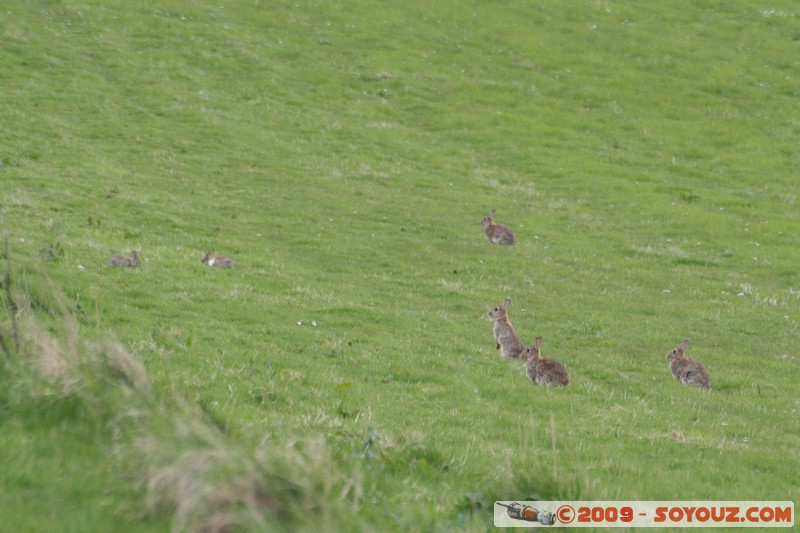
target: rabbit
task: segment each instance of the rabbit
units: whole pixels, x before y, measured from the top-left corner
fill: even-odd
[[[232,268],[233,264],[233,260],[227,256],[215,256],[209,251],[202,260],[202,263],[206,264],[209,266],[215,266],[225,268]]]
[[[494,223],[493,219],[495,215],[495,211],[493,208],[490,214],[482,218],[481,222],[485,233],[490,242],[494,244],[507,245],[512,245],[516,241],[512,230],[506,225]]]
[[[496,347],[500,352],[502,357],[509,359],[516,359],[521,358],[524,351],[524,347],[514,330],[513,326],[508,319],[507,310],[511,298],[505,298],[502,304],[489,310],[488,314],[494,321],[493,331],[496,341]]]
[[[540,357],[540,348],[542,337],[537,337],[533,346],[525,351],[525,356],[527,359],[527,377],[535,384],[541,386],[567,386],[569,383],[569,378],[566,367],[564,364],[554,359]]]
[[[680,346],[669,351],[666,356],[669,361],[669,367],[675,379],[681,383],[686,385],[703,389],[710,389],[710,378],[708,373],[704,366],[698,361],[685,357],[684,353],[689,344],[689,340],[687,338]]]
[[[111,257],[108,264],[111,266],[124,267],[136,267],[140,266],[140,260],[138,254],[135,250],[132,253],[132,257],[129,257],[121,255],[116,255]]]

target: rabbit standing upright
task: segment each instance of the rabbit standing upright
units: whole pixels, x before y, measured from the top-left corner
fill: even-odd
[[[685,357],[684,353],[690,341],[687,338],[680,346],[669,351],[666,356],[669,361],[669,366],[674,378],[679,382],[686,385],[703,389],[710,389],[710,378],[706,369],[699,361]]]
[[[524,351],[524,347],[515,332],[513,327],[508,318],[507,309],[511,299],[506,297],[501,305],[491,308],[488,313],[489,317],[494,320],[493,330],[496,341],[496,348],[501,351],[502,357],[509,359],[521,358]]]
[[[140,260],[137,251],[133,250],[131,258],[123,255],[116,255],[111,257],[108,264],[111,266],[124,267],[136,267],[140,266]]]
[[[225,268],[232,268],[233,264],[233,260],[227,256],[215,256],[209,251],[202,260],[202,264],[203,263],[209,266],[215,266]]]
[[[481,223],[484,229],[485,234],[489,241],[495,244],[506,245],[512,245],[516,241],[512,230],[506,225],[494,223],[493,219],[495,215],[495,211],[493,208],[490,214],[482,218]]]
[[[542,386],[565,386],[569,384],[569,379],[566,367],[564,364],[556,360],[548,358],[542,358],[540,354],[540,346],[542,341],[542,337],[537,337],[533,346],[525,351],[525,355],[527,359],[527,376],[534,384]]]

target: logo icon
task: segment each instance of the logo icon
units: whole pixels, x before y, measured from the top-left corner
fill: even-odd
[[[507,505],[496,501],[496,504],[507,509],[508,516],[513,519],[531,522],[537,522],[543,525],[552,525],[555,523],[556,517],[552,512],[539,510],[527,505],[523,505],[517,502]]]

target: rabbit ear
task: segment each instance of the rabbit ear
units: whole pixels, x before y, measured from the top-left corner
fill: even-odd
[[[510,303],[511,299],[509,298],[505,298],[501,306],[502,309],[505,310],[507,309]]]
[[[535,339],[534,348],[537,350],[535,351],[539,351],[541,345],[542,339],[542,337],[540,336]]]
[[[490,212],[490,217],[494,218],[495,214],[495,209],[492,209]]]
[[[688,346],[689,344],[689,339],[685,339],[679,348],[679,352],[682,353],[683,353]]]

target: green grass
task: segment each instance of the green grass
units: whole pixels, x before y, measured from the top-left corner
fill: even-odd
[[[13,288],[26,339],[43,327],[56,339],[75,339],[76,361],[104,359],[96,339],[115,339],[143,365],[154,393],[130,393],[102,370],[79,362],[78,392],[51,388],[29,363],[6,362],[0,385],[0,444],[4,461],[0,507],[2,529],[79,531],[199,529],[213,520],[215,507],[234,514],[241,529],[315,530],[315,516],[325,518],[328,530],[489,530],[493,499],[800,500],[798,369],[800,303],[797,122],[799,13],[793,2],[620,3],[414,2],[399,3],[157,2],[23,2],[0,13],[0,123],[0,231],[9,241]],[[486,310],[510,295],[510,317],[525,344],[543,335],[543,354],[567,363],[572,384],[562,391],[533,388],[520,364],[499,359]],[[685,339],[712,376],[711,394],[683,388],[670,377],[664,353]],[[482,235],[479,219],[491,209],[518,234],[513,248],[492,247]],[[110,255],[140,250],[141,270],[107,268]],[[199,261],[208,249],[234,257],[234,270],[208,269]],[[184,473],[199,471],[184,494],[175,493]],[[194,466],[210,449],[217,460],[207,470]],[[12,359],[35,361],[36,349],[23,347]],[[205,500],[209,486],[229,500]],[[10,336],[12,312],[8,312],[0,334]]]

